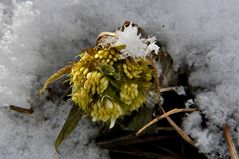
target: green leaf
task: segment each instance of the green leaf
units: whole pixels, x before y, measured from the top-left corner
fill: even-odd
[[[65,74],[70,73],[71,69],[74,64],[73,62],[72,64],[68,65],[61,69],[57,72],[47,79],[43,87],[40,91],[40,95],[42,93],[47,89],[48,85],[64,76]]]
[[[82,110],[78,107],[80,106],[73,105],[67,118],[66,122],[64,124],[62,129],[57,138],[55,142],[55,148],[58,153],[59,153],[58,148],[65,138],[70,135],[70,134],[76,127],[80,119],[82,118],[83,114]]]
[[[116,71],[113,66],[105,64],[102,64],[102,66],[101,64],[99,68],[101,72],[107,75],[113,76],[116,72]]]
[[[126,45],[120,45],[112,47],[114,48],[118,51],[120,52],[122,49],[125,49]]]

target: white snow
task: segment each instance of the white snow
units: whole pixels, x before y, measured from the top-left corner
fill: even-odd
[[[83,158],[84,159],[95,159],[108,158],[107,152],[100,149],[96,147],[94,143],[88,143],[93,139],[96,134],[98,130],[95,128],[85,119],[81,120],[77,128],[63,143],[60,147],[60,154],[57,154],[54,148],[54,142],[63,125],[70,107],[70,103],[66,103],[61,105],[60,107],[55,104],[51,102],[40,102],[34,108],[35,111],[32,115],[18,114],[5,110],[1,110],[0,114],[1,118],[0,123],[1,127],[0,136],[1,145],[0,143],[0,158],[5,159],[5,158],[12,159],[31,159],[35,158],[40,159],[52,159],[56,158],[73,159]]]
[[[238,17],[239,11],[239,2],[235,0],[220,1],[216,0],[195,0],[173,1],[153,0],[149,1],[141,0],[136,1],[96,0],[75,0],[71,1],[63,0],[35,0],[31,1],[17,0],[0,0],[0,103],[1,107],[0,114],[0,124],[1,128],[0,135],[1,146],[0,155],[3,158],[57,158],[53,146],[53,142],[62,125],[64,120],[62,116],[66,117],[69,107],[45,101],[37,96],[37,92],[45,79],[75,57],[81,49],[94,45],[97,35],[103,31],[111,31],[116,29],[126,20],[130,20],[136,23],[152,36],[156,36],[161,43],[167,46],[168,51],[174,60],[176,69],[186,63],[191,71],[190,84],[197,89],[195,102],[203,112],[207,120],[207,128],[201,126],[201,119],[200,114],[193,114],[186,117],[183,126],[186,132],[194,138],[200,151],[210,158],[226,158],[228,152],[221,129],[225,121],[230,125],[234,140],[238,147],[239,114],[239,100],[238,96],[239,74],[238,54],[239,46],[239,21]],[[96,129],[91,127],[87,121],[83,120],[77,132],[62,145],[62,158],[98,158],[106,158],[107,154],[95,147],[94,142],[88,146],[84,145],[93,136]],[[11,104],[24,107],[34,106],[35,110],[34,114],[30,116],[20,115],[8,111],[3,107]],[[44,121],[45,116],[48,120]]]
[[[141,38],[141,34],[139,32],[138,34],[138,29],[137,27],[132,25],[132,23],[130,23],[130,25],[123,30],[124,31],[118,30],[116,31],[117,39],[115,44],[113,45],[126,45],[125,49],[122,50],[123,55],[133,57],[145,57],[151,53],[153,52],[157,54],[159,50],[159,47],[155,44],[156,42],[156,38],[154,37],[150,37],[146,39],[145,38]]]

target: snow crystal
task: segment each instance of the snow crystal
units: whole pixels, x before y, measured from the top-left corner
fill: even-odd
[[[184,103],[186,108],[190,108],[190,105],[191,107],[194,103],[195,102],[191,99],[188,100]]]
[[[228,155],[228,152],[225,152],[225,154],[221,153],[216,153],[217,152],[221,152],[223,148],[224,149],[227,149],[227,145],[226,147],[225,142],[222,135],[221,134],[222,129],[221,131],[219,128],[214,127],[213,130],[207,129],[203,129],[201,125],[202,121],[202,117],[199,112],[192,112],[194,113],[188,114],[186,115],[186,119],[183,124],[184,131],[189,135],[194,138],[196,142],[195,145],[196,146],[199,148],[199,152],[202,152],[207,155],[211,158],[225,158],[225,155]],[[213,152],[215,153],[211,153],[212,152]]]
[[[180,86],[179,86],[175,88],[174,87],[174,91],[179,95],[186,95],[186,93],[184,87]]]
[[[132,23],[122,31],[120,30],[116,31],[117,37],[118,38],[116,41],[115,45],[126,45],[125,49],[123,50],[122,51],[123,55],[127,56],[136,57],[145,57],[151,53],[153,52],[157,54],[159,49],[159,47],[154,43],[156,43],[156,39],[155,37],[147,38],[148,39],[141,38],[141,36],[139,32],[138,34],[138,29],[137,27],[132,25]]]
[[[42,116],[44,111],[49,116],[55,114],[67,114],[67,109],[56,111],[48,110],[57,106],[52,103],[50,108],[43,104],[44,110],[39,108],[35,110],[36,115],[25,117],[18,115],[13,115],[9,112],[4,110],[3,106],[14,105],[25,107],[29,107],[40,101],[32,97],[37,95],[31,93],[38,91],[39,87],[47,77],[66,64],[67,60],[71,62],[81,49],[94,45],[96,37],[100,32],[113,30],[121,25],[126,20],[130,20],[142,27],[146,32],[156,36],[162,45],[167,46],[167,50],[173,58],[176,69],[183,65],[187,65],[190,70],[190,85],[195,88],[196,103],[207,120],[205,128],[201,126],[200,114],[193,114],[185,118],[184,128],[195,140],[200,152],[204,153],[210,158],[227,158],[228,150],[223,137],[222,126],[226,122],[230,125],[235,143],[239,141],[238,136],[239,122],[239,100],[238,96],[239,74],[238,55],[239,32],[238,28],[239,24],[238,14],[239,2],[235,0],[230,0],[223,2],[212,0],[193,1],[189,0],[181,1],[173,1],[153,0],[149,1],[139,0],[136,4],[134,0],[123,1],[109,0],[89,1],[77,0],[72,1],[60,0],[36,0],[32,1],[18,0],[0,0],[0,77],[0,103],[1,107],[0,116],[1,132],[0,130],[1,147],[0,156],[4,158],[38,158],[56,158],[52,146],[53,141],[60,128],[53,129],[55,124],[62,124],[63,119],[53,116],[44,124]],[[137,36],[135,28],[131,27],[129,35],[136,38],[128,38],[124,33],[120,33],[123,39],[128,42],[127,53],[138,53],[133,56],[146,56],[142,49],[151,50],[155,49],[154,45],[143,45]],[[97,158],[102,152],[92,144],[89,151],[84,151],[89,148],[81,145],[69,152],[63,147],[63,154],[72,158],[79,158],[78,155],[84,158]],[[85,122],[79,132],[78,136],[92,133],[89,123]],[[195,115],[195,120],[190,119]]]

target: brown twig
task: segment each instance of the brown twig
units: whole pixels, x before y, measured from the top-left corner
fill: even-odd
[[[228,124],[224,124],[224,127],[223,128],[226,141],[226,142],[228,146],[229,151],[231,158],[232,159],[238,159],[238,156],[234,143],[233,143],[230,131],[230,128]]]
[[[181,109],[176,108],[174,109],[169,111],[160,116],[159,116],[151,121],[139,130],[136,134],[137,135],[139,135],[141,133],[147,128],[158,121],[162,119],[166,118],[170,115],[177,113],[184,112],[192,112],[197,110],[198,109],[193,109],[189,108]]]
[[[10,105],[9,107],[10,109],[20,113],[31,114],[33,113],[33,109],[32,108],[26,109],[28,108],[17,107],[19,106]]]

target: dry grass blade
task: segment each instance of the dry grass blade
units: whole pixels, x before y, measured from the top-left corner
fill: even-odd
[[[194,146],[194,143],[188,135],[182,130],[173,122],[169,116],[166,116],[166,118],[169,122],[171,125],[183,139],[193,146]]]
[[[156,159],[175,159],[175,157],[174,156],[166,155],[155,153],[143,151],[132,149],[127,150],[117,149],[111,149],[110,151],[118,153],[121,153],[135,156],[147,158]]]
[[[155,129],[158,131],[174,131],[174,128],[170,127],[160,127],[162,126],[158,127]]]
[[[103,36],[109,36],[116,37],[118,35],[116,33],[110,32],[102,32],[98,35],[97,40],[101,38]]]
[[[234,143],[233,143],[230,131],[230,128],[228,124],[225,124],[224,127],[224,131],[226,142],[227,143],[230,154],[231,159],[238,159],[238,156]]]
[[[149,126],[161,119],[166,118],[171,125],[183,139],[189,143],[194,146],[194,143],[187,134],[183,131],[173,122],[169,116],[169,115],[181,112],[190,112],[198,110],[196,109],[178,109],[176,108],[166,113],[165,112],[160,103],[157,104],[159,104],[159,108],[161,108],[164,114],[156,118],[147,124],[136,133],[136,135],[138,135]],[[148,59],[152,66],[155,71],[156,88],[160,100],[160,94],[163,89],[160,89],[159,81],[158,76],[157,69],[151,57],[148,57]],[[175,90],[175,87],[171,87],[166,88],[165,89],[164,91]],[[169,90],[165,90],[167,89],[168,89]]]
[[[162,119],[166,118],[170,115],[177,113],[184,112],[192,112],[197,110],[198,109],[193,109],[189,108],[181,109],[176,108],[174,109],[169,111],[160,116],[159,116],[151,121],[139,130],[136,134],[137,135],[139,135],[141,133],[147,128],[158,121]]]
[[[172,87],[160,88],[160,93],[171,91],[174,91],[179,87],[175,86],[177,87]]]
[[[117,138],[110,140],[105,141],[97,142],[97,145],[103,147],[108,147],[106,148],[111,149],[115,147],[115,146],[124,145],[124,146],[128,145],[144,143],[155,141],[167,140],[174,139],[177,137],[175,136],[153,136],[139,137],[141,138],[134,136],[136,135],[127,135],[129,136],[125,136]]]
[[[152,143],[150,144],[153,145],[153,146],[158,148],[163,151],[169,154],[175,158],[173,159],[177,159],[180,158],[179,155],[171,150],[159,145],[160,144],[156,144]]]

